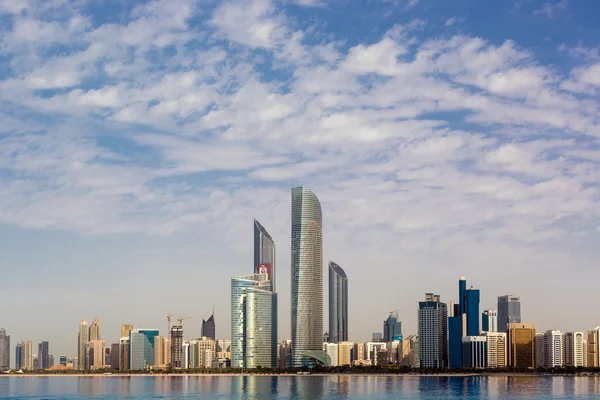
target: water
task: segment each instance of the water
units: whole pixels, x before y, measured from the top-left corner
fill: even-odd
[[[581,399],[600,398],[600,377],[541,377],[528,376],[506,377],[427,377],[405,376],[286,376],[277,377],[257,376],[167,376],[148,377],[138,376],[129,377],[109,376],[82,377],[72,376],[51,376],[47,377],[0,377],[0,398],[37,400],[42,399],[62,400],[81,399],[242,399],[250,400],[277,399],[324,399],[416,399],[420,400],[435,399]]]

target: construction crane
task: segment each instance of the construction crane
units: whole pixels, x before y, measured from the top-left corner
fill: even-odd
[[[191,319],[193,317],[181,317],[176,320],[178,321],[180,326],[182,326],[182,322],[185,320]]]
[[[170,340],[171,330],[171,317],[175,315],[174,313],[168,313],[167,317],[168,323],[168,337]]]

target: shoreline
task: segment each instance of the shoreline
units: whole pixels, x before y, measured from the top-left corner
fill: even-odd
[[[102,377],[106,378],[139,377],[152,377],[156,378],[177,377],[349,377],[354,378],[358,377],[397,378],[406,378],[417,377],[415,378],[430,377],[442,378],[451,377],[537,377],[549,377],[547,376],[598,378],[600,375],[554,374],[520,373],[450,373],[428,374],[363,374],[359,373],[353,374],[349,373],[347,374],[341,373],[337,374],[317,373],[307,375],[289,374],[263,374],[241,373],[222,374],[210,373],[193,373],[171,374],[154,374],[150,373],[146,374],[142,373],[136,374],[121,373],[107,375],[99,372],[99,374],[0,374],[0,378],[7,377],[19,377],[23,378],[32,377],[76,377],[81,378],[88,377],[93,378]]]

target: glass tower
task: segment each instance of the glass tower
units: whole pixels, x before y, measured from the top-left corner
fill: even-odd
[[[419,302],[418,319],[419,349],[420,368],[448,368],[448,321],[447,304],[440,302],[440,296],[432,293],[426,293],[425,301]]]
[[[521,316],[520,299],[518,296],[508,295],[498,297],[498,332],[507,332],[508,324],[513,323],[521,323]]]
[[[331,260],[329,263],[329,328],[330,342],[334,343],[343,342],[348,340],[348,280],[345,271],[338,265]]]
[[[322,217],[320,202],[313,192],[303,187],[292,188],[291,233],[291,324],[292,338],[291,367],[297,367],[313,363],[316,359],[315,352],[322,352],[323,326],[323,264]]]
[[[79,363],[78,365],[80,370],[85,370],[86,349],[86,345],[89,340],[89,328],[88,323],[84,318],[80,323],[79,329],[78,342],[78,359]]]
[[[231,283],[231,330],[231,367],[236,368],[277,368],[277,294],[271,290],[272,286],[267,274],[254,274],[250,275],[232,278]]]
[[[202,336],[216,340],[216,330],[214,318],[214,313],[205,321],[204,319],[202,322],[202,328],[201,332]]]
[[[130,350],[129,354],[130,360],[130,370],[144,370],[153,365],[154,365],[154,337],[159,335],[159,331],[155,329],[133,329],[130,333],[129,344],[130,342]]]
[[[266,273],[272,285],[272,291],[276,293],[276,249],[275,244],[272,238],[263,226],[255,219],[254,222],[254,274],[262,273]]]
[[[384,321],[383,326],[383,336],[384,334],[383,341],[386,342],[391,342],[397,340],[402,340],[401,322],[398,318],[398,313],[393,313]]]

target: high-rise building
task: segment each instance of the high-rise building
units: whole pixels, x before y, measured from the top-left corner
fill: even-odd
[[[10,369],[10,336],[7,334],[5,329],[0,329],[0,371],[6,370]]]
[[[159,335],[159,331],[156,329],[133,329],[130,333],[130,370],[145,370],[154,364],[154,337]]]
[[[119,365],[118,367],[119,371],[126,371],[130,369],[130,347],[129,336],[125,337],[121,337],[119,344]]]
[[[555,368],[563,366],[563,336],[560,330],[547,330],[544,335],[544,368]]]
[[[216,342],[216,358],[221,359],[231,359],[231,340],[225,339],[218,339]]]
[[[86,369],[92,370],[103,369],[105,366],[105,355],[106,351],[105,341],[101,340],[90,340],[86,345]]]
[[[463,360],[463,367],[468,368],[487,368],[487,341],[485,336],[465,336],[462,338]]]
[[[466,335],[466,314],[450,316],[448,319],[448,340],[449,362],[449,368],[459,369],[463,367],[463,362],[462,337]]]
[[[329,265],[329,333],[331,342],[336,343],[348,340],[348,279],[346,273],[339,265],[330,260]]]
[[[52,368],[54,365],[54,356],[52,355],[48,355],[47,358],[47,362],[48,368]]]
[[[536,333],[535,338],[535,368],[543,368],[545,361],[545,354],[544,333]]]
[[[199,368],[210,368],[215,357],[216,349],[216,342],[211,338],[206,337],[202,337],[196,340],[198,358],[196,363]]]
[[[125,324],[121,325],[121,338],[126,337],[128,338],[130,334],[131,330],[133,330],[133,325],[131,324]]]
[[[588,367],[600,367],[600,326],[588,331],[587,348],[587,359]]]
[[[291,317],[292,345],[291,366],[298,367],[305,365],[323,364],[327,363],[327,356],[322,350],[323,326],[323,256],[322,215],[320,203],[316,195],[311,191],[303,187],[292,188],[291,237]]]
[[[38,344],[38,368],[41,369],[45,369],[49,368],[48,362],[49,350],[49,342],[47,341],[42,341],[42,342]]]
[[[291,340],[283,340],[278,346],[278,368],[283,369],[288,367],[290,359],[291,353]]]
[[[254,274],[266,273],[272,286],[271,290],[276,293],[276,249],[274,241],[270,235],[262,225],[254,218]]]
[[[119,368],[120,345],[119,343],[112,343],[110,347],[110,368],[114,370],[118,370]],[[61,356],[61,366],[62,364],[62,357],[64,356]],[[66,361],[66,357],[65,355],[65,359]]]
[[[480,333],[479,325],[480,317],[479,310],[480,294],[479,290],[472,287],[468,289],[466,287],[466,278],[462,275],[459,280],[459,303],[452,306],[451,315],[448,320],[448,334],[449,364],[450,368],[463,368],[463,360],[464,348],[462,338],[466,336],[478,336]]]
[[[263,273],[231,278],[231,339],[231,364],[233,368],[277,368],[277,293],[271,291],[272,284],[268,280],[268,274]]]
[[[18,343],[16,346],[15,351],[15,369],[19,371],[22,367],[23,363],[23,352],[22,343]]]
[[[479,321],[480,317],[479,307],[480,299],[480,291],[472,287],[465,291],[466,305],[466,336],[478,336],[480,333],[480,325]]]
[[[419,302],[418,319],[419,350],[420,368],[448,368],[448,319],[447,304],[440,302],[440,296],[432,293],[426,293],[425,297],[425,301]]]
[[[216,333],[214,315],[214,311],[213,314],[205,321],[204,319],[202,322],[202,328],[201,332],[202,336],[203,336],[216,340]]]
[[[536,332],[533,324],[523,323],[512,323],[508,325],[508,356],[509,366],[516,368],[533,368],[535,365],[535,344]]]
[[[383,334],[384,336],[383,341],[387,343],[387,342],[391,342],[397,340],[402,340],[402,335],[401,322],[399,319],[397,312],[392,312],[388,317],[383,323]]]
[[[513,323],[521,323],[521,312],[520,299],[518,296],[508,295],[498,297],[498,332],[507,332],[508,324]]]
[[[86,367],[85,359],[86,361],[86,345],[89,340],[89,328],[88,323],[84,318],[80,323],[79,327],[78,344],[78,351],[79,369],[83,371]]]
[[[584,367],[588,367],[588,353],[587,349],[588,349],[587,339],[584,339],[583,342],[583,365]]]
[[[351,365],[352,361],[352,353],[354,345],[352,342],[346,342],[339,342],[338,347],[338,365],[342,366],[347,365]]]
[[[165,349],[167,344],[168,338],[161,336],[154,336],[154,366],[166,366],[166,358]]]
[[[505,368],[507,365],[507,340],[506,333],[494,332],[483,332],[483,336],[486,337],[487,345],[487,368]]]
[[[338,352],[339,347],[337,342],[333,343],[323,343],[323,351],[324,351],[329,355],[330,359],[330,365],[333,366],[337,366],[339,365]]]
[[[362,363],[365,359],[365,350],[364,343],[355,343],[354,345],[353,354],[353,358],[352,360],[353,364],[362,364]]]
[[[34,369],[34,351],[33,342],[29,341],[21,342],[22,348],[22,364],[21,366],[23,370],[30,370],[30,371]]]
[[[171,328],[171,367],[175,369],[188,368],[187,364],[184,362],[183,345],[183,327],[180,325],[176,325]]]
[[[498,314],[496,310],[484,310],[482,314],[482,332],[498,332]]]
[[[563,344],[564,354],[563,358],[564,366],[571,367],[584,367],[584,336],[583,332],[568,332],[564,334]]]
[[[96,316],[93,321],[89,328],[89,341],[96,340],[101,340],[101,326],[100,321]]]

